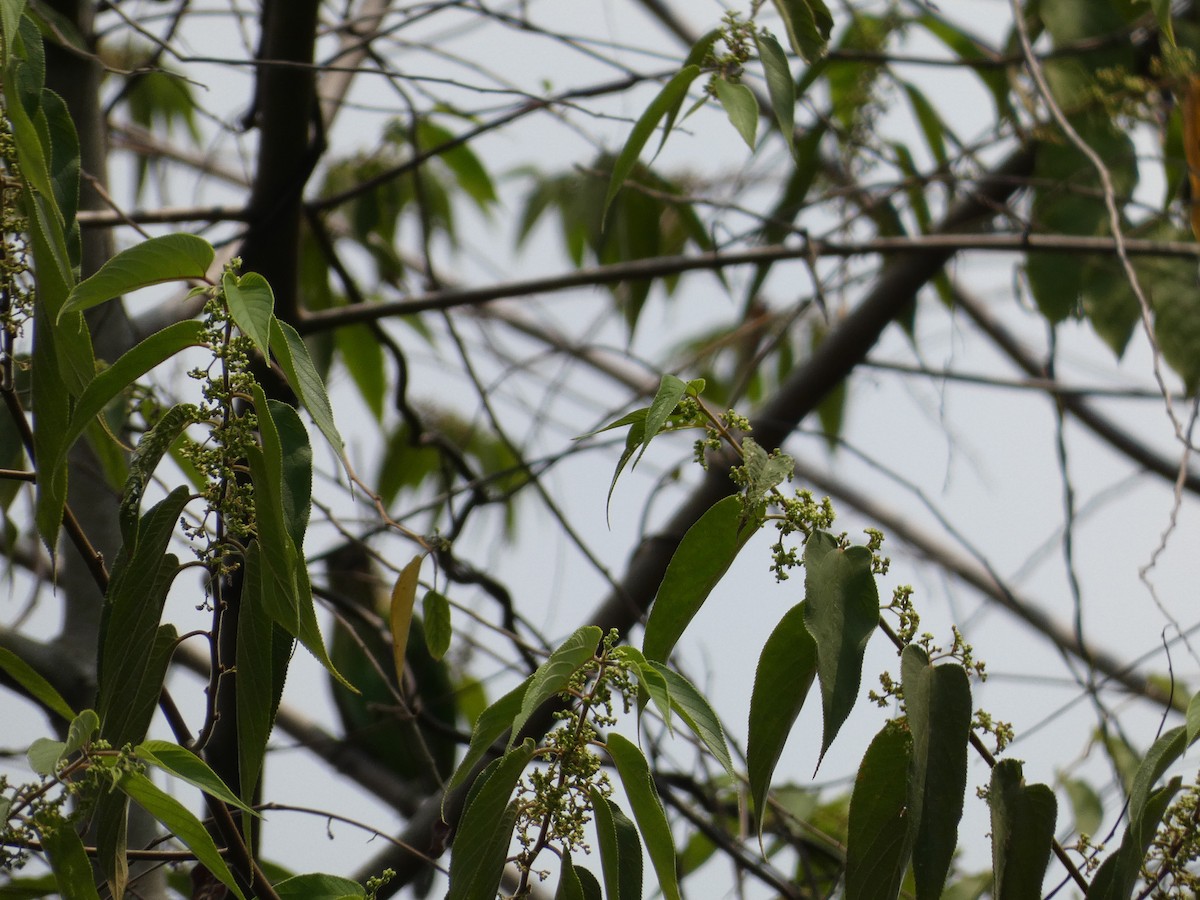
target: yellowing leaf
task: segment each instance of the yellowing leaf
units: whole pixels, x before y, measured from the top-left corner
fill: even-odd
[[[389,618],[389,625],[392,641],[393,657],[398,684],[403,685],[407,645],[419,579],[420,566],[424,557],[418,555],[402,570],[392,590]]]

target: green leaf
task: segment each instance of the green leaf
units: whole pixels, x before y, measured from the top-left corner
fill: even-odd
[[[640,451],[634,465],[639,461],[651,442],[663,429],[680,401],[687,394],[688,384],[675,376],[666,373],[661,378],[659,387],[653,400],[647,410],[643,428]]]
[[[452,636],[451,613],[449,600],[442,594],[436,591],[430,590],[423,597],[422,606],[426,646],[434,660],[442,660],[449,647]]]
[[[730,566],[737,554],[756,529],[743,522],[743,504],[738,496],[730,496],[718,501],[689,528],[673,555],[650,611],[643,640],[643,651],[648,659],[666,661],[682,633]]]
[[[449,888],[446,900],[494,900],[501,879],[515,820],[515,807],[509,801],[519,779],[537,747],[532,739],[528,739],[488,766],[473,785],[457,829],[449,869]]]
[[[810,64],[817,62],[824,53],[832,30],[833,19],[823,0],[774,0],[776,8],[784,23],[789,40],[794,51]]]
[[[946,127],[936,109],[921,90],[909,82],[900,82],[903,88],[930,150],[939,166],[948,165],[948,157],[945,144]]]
[[[1168,43],[1172,48],[1177,44],[1173,28],[1173,23],[1171,7],[1171,0],[1149,0],[1162,34],[1166,37]]]
[[[146,776],[134,771],[126,771],[121,774],[118,786],[122,791],[164,826],[193,852],[198,860],[236,896],[245,900],[231,872],[203,824],[178,801],[155,786]]]
[[[763,70],[773,114],[789,151],[799,165],[800,161],[795,142],[795,114],[796,98],[795,83],[785,53],[776,39],[767,32],[756,32],[755,40]]]
[[[542,704],[563,691],[577,671],[593,659],[604,633],[598,626],[590,625],[579,628],[550,655],[532,675],[522,700],[521,709],[511,722],[512,732],[508,742],[510,748],[527,721]]]
[[[650,661],[649,665],[663,678],[669,692],[670,706],[684,720],[695,735],[701,740],[712,755],[723,767],[733,782],[737,777],[726,741],[725,734],[718,717],[706,699],[685,677],[661,663]]]
[[[26,0],[0,0],[0,34],[5,48],[12,48],[18,31],[18,27],[26,4]]]
[[[165,412],[151,430],[142,436],[129,463],[129,472],[119,513],[120,527],[124,544],[132,546],[137,543],[140,524],[140,506],[146,485],[150,483],[156,468],[163,456],[190,425],[196,422],[200,413],[199,408],[189,404],[178,404]]]
[[[1141,874],[1144,859],[1160,823],[1181,783],[1177,776],[1163,787],[1150,794],[1143,809],[1143,816],[1137,821],[1131,820],[1124,833],[1120,847],[1108,857],[1096,872],[1087,892],[1087,900],[1129,900]]]
[[[447,783],[446,788],[447,794],[464,781],[469,773],[494,743],[510,730],[514,719],[521,711],[525,694],[532,680],[531,676],[485,709],[476,720],[469,745],[463,759]]]
[[[907,780],[914,740],[907,730],[896,721],[889,721],[871,742],[860,764],[850,801],[846,853],[845,895],[848,900],[894,900],[902,884],[911,848],[911,838],[906,806],[908,798]]]
[[[666,116],[670,116],[672,121],[674,113],[681,105],[691,84],[700,73],[699,65],[687,65],[667,83],[638,119],[615,162],[611,178],[602,207],[602,226],[613,200],[638,161],[639,156],[655,127]]]
[[[715,92],[720,103],[731,123],[751,150],[755,150],[759,111],[758,104],[752,91],[743,84],[730,82],[718,77],[715,81]]]
[[[213,246],[205,239],[189,234],[172,234],[149,239],[119,253],[102,266],[94,275],[77,285],[70,293],[64,305],[58,312],[58,321],[68,312],[81,312],[129,292],[164,282],[187,280],[203,280],[214,257]]]
[[[870,551],[860,546],[841,549],[830,534],[815,531],[808,541],[805,552],[806,579],[805,625],[816,643],[823,709],[822,759],[857,700],[865,648],[879,621],[879,605]]]
[[[255,346],[264,356],[268,354],[274,305],[274,297],[271,287],[263,275],[253,272],[238,276],[228,271],[223,274],[222,285],[231,317],[242,333],[251,339]]]
[[[912,736],[912,760],[908,780],[907,822],[912,843],[913,865],[917,900],[941,898],[958,840],[958,824],[962,815],[967,773],[967,747],[972,716],[971,693],[965,668],[955,662],[931,667],[926,651],[911,643],[902,652],[902,684],[909,729]]]
[[[672,718],[673,708],[672,700],[667,682],[657,667],[646,659],[640,650],[627,644],[614,649],[614,657],[627,663],[638,678],[641,691],[645,691],[645,696],[639,695],[639,706],[643,708],[647,695],[658,710],[668,730],[673,734]]]
[[[40,830],[40,836],[43,850],[55,878],[59,895],[64,900],[99,900],[99,894],[94,884],[92,867],[79,835],[65,823],[59,822],[56,827]]]
[[[276,433],[280,449],[281,500],[286,528],[297,550],[302,548],[311,510],[312,478],[313,467],[311,447],[306,429],[294,408],[280,401],[268,400],[267,404]]]
[[[1024,900],[1041,896],[1041,885],[1051,852],[1057,806],[1053,792],[1044,784],[1026,785],[1022,776],[1022,762],[1012,759],[1003,759],[993,768],[988,797],[992,824],[994,886],[992,894],[997,900]]]
[[[355,384],[363,401],[378,421],[383,421],[386,400],[389,388],[383,349],[376,335],[366,325],[349,325],[336,329],[333,336],[335,345],[343,363]]]
[[[658,886],[666,900],[681,900],[675,864],[675,850],[669,823],[654,784],[647,760],[638,747],[619,734],[611,733],[607,739],[607,750],[617,769],[658,880]]]
[[[59,450],[70,420],[70,395],[58,369],[58,350],[53,330],[47,318],[47,310],[43,302],[35,305],[32,362],[32,405],[35,458],[43,462],[38,468],[35,499],[35,517],[39,535],[52,554],[56,552],[67,492],[67,467],[64,460],[56,466],[49,461],[60,459]]]
[[[324,384],[314,365],[303,340],[292,326],[273,317],[271,321],[270,348],[284,371],[289,383],[339,459],[343,458],[344,444],[335,424],[332,410]]]
[[[138,758],[195,787],[215,798],[255,816],[260,814],[240,800],[206,763],[192,752],[175,743],[161,740],[146,740],[134,748],[134,753]]]
[[[1189,746],[1195,741],[1200,732],[1200,692],[1198,692],[1190,699],[1186,714],[1186,741]],[[3,665],[3,657],[0,655],[0,665]]]
[[[66,743],[48,738],[42,737],[33,741],[26,753],[26,757],[31,769],[37,774],[44,777],[48,777],[54,774],[58,764],[65,754]]]
[[[71,721],[68,730],[68,734],[64,749],[64,756],[69,756],[79,751],[90,742],[99,728],[99,718],[96,712],[90,709],[85,709]]]
[[[746,500],[751,505],[756,505],[769,491],[783,482],[791,478],[794,467],[793,459],[783,453],[772,457],[750,437],[745,437],[742,441],[744,463],[747,477]]]
[[[1074,817],[1074,830],[1080,834],[1095,835],[1102,824],[1104,815],[1103,803],[1095,789],[1089,784],[1081,779],[1068,778],[1062,780],[1062,786],[1066,793],[1071,804]]]
[[[438,152],[438,158],[450,169],[459,185],[475,203],[478,208],[486,214],[498,200],[493,183],[484,166],[468,144],[461,143]],[[427,119],[422,119],[416,127],[421,149],[431,149],[452,143],[456,138],[451,132]]]
[[[49,139],[49,172],[55,199],[61,213],[67,242],[68,257],[74,267],[79,261],[79,237],[78,226],[75,220],[79,203],[80,153],[79,141],[69,109],[61,97],[49,89],[41,91],[42,110]]]
[[[800,603],[787,612],[778,623],[765,643],[758,663],[750,702],[747,753],[747,771],[754,811],[756,828],[760,834],[766,810],[766,797],[774,771],[793,725],[803,706],[817,672],[817,647],[805,624],[805,603]]]
[[[76,714],[70,706],[50,683],[23,660],[10,650],[0,647],[0,669],[11,678],[33,699],[47,709],[67,721],[74,719]]]
[[[1147,752],[1136,772],[1130,792],[1128,813],[1130,822],[1139,822],[1143,816],[1145,808],[1154,785],[1170,765],[1181,757],[1187,746],[1185,727],[1179,726],[1165,732],[1158,738]]]
[[[602,873],[607,900],[640,900],[643,896],[643,858],[642,847],[634,824],[615,803],[593,788],[591,795],[600,854]]]
[[[280,898],[294,898],[294,900],[359,900],[366,897],[365,889],[357,882],[342,877],[320,873],[309,873],[291,877],[279,882],[273,886],[276,893]]]
[[[578,869],[574,866],[569,852],[564,852],[561,861],[559,886],[555,894],[555,900],[603,900],[600,886],[594,875],[588,869]]]

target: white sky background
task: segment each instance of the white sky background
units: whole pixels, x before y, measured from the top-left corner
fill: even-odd
[[[1073,613],[1059,543],[1064,519],[1051,402],[1041,394],[910,377],[862,367],[851,384],[845,442],[880,465],[874,466],[845,450],[830,457],[821,438],[799,433],[786,448],[933,530],[939,527],[921,501],[882,470],[895,472],[917,487],[999,572],[1066,626]],[[1152,575],[1162,609],[1137,575],[1149,561],[1173,510],[1170,486],[1151,476],[1131,477],[1131,466],[1069,421],[1066,437],[1079,517],[1074,542],[1089,641],[1128,660],[1153,652],[1173,633],[1168,614],[1186,629],[1197,622],[1194,585],[1200,580],[1195,503],[1185,499],[1176,530]],[[950,622],[958,622],[993,675],[974,700],[1017,729],[1012,755],[1026,760],[1026,778],[1049,783],[1088,751],[1095,715],[1050,644],[892,541],[892,572],[880,581],[881,599],[897,584],[912,583],[927,628],[948,643]],[[528,181],[502,178],[511,167],[533,163],[548,171],[591,161],[590,140],[615,150],[654,91],[647,87],[607,101],[611,121],[574,116],[587,138],[541,114],[473,144],[502,190],[502,206],[488,223],[463,204],[458,209],[463,251],[446,270],[465,284],[565,271],[556,230],[548,218],[518,258],[506,229],[520,208]],[[744,747],[746,710],[757,652],[782,613],[802,598],[802,576],[777,586],[767,572],[767,540],[751,543],[680,644],[683,664],[723,715],[733,738]],[[560,536],[551,518],[532,495],[521,501],[514,545],[503,545],[494,526],[468,528],[458,552],[507,584],[523,613],[554,639],[571,632],[606,593],[603,581]],[[636,472],[626,472],[613,495],[611,531],[604,523],[605,496],[615,456],[591,450],[554,468],[545,483],[594,552],[618,578],[636,541],[643,511],[663,472],[683,464],[684,484],[663,489],[652,501],[649,529],[670,515],[691,481],[689,440],[661,438]],[[624,410],[622,390],[578,367],[551,360],[530,377],[505,376],[495,400],[518,439],[530,434],[544,451]],[[412,30],[409,40],[439,36],[439,45],[540,94],[543,76],[558,90],[618,76],[606,67],[589,68],[578,53],[509,30],[499,44],[491,28],[448,37],[441,16]],[[740,176],[790,164],[771,139],[754,160],[718,110],[697,114],[672,135],[658,165],[729,177],[729,199],[751,206],[763,193],[738,186]],[[898,327],[890,329],[870,358],[1003,377],[1018,375],[966,322],[928,296],[918,321],[919,360]],[[666,54],[662,62],[630,49],[613,54],[636,70],[667,70],[679,60],[679,49],[647,18],[624,3],[559,0],[528,4],[540,25]],[[672,299],[655,290],[630,351],[639,358],[663,360],[685,338],[736,316],[736,307],[710,273],[687,276]],[[268,760],[268,798],[329,810],[393,831],[400,821],[349,783],[330,774],[277,734],[280,749]],[[267,832],[267,855],[290,868],[348,874],[382,847],[346,825],[333,825],[331,841],[322,818],[275,812]],[[1120,365],[1085,324],[1060,328],[1060,370],[1077,383],[1151,387],[1150,353],[1138,334]],[[1045,345],[1045,323],[1013,297],[1012,259],[975,254],[954,263],[961,280],[988,299],[990,310],[1037,348]],[[991,103],[970,76],[916,68],[906,70],[961,135],[972,138],[990,121]],[[476,411],[471,387],[454,370],[453,346],[443,340],[441,361],[409,329],[392,328],[412,356],[411,399],[451,399],[469,414]],[[602,292],[573,292],[517,302],[544,320],[620,351],[627,339],[616,321],[593,327],[609,298]],[[333,133],[334,151],[369,149],[380,124],[398,109],[396,98],[379,79],[361,78]],[[360,474],[372,473],[380,436],[343,371],[330,376],[338,420]],[[887,714],[863,702],[855,711],[817,776],[820,784],[847,778]],[[204,108],[225,122],[239,118],[249,101],[250,72],[203,65],[194,70]],[[323,672],[301,650],[295,659],[284,701],[336,730]],[[820,704],[812,695],[775,776],[808,784],[819,748]],[[1141,437],[1174,454],[1161,401],[1104,401],[1100,406]],[[941,12],[992,39],[1007,29],[1007,2],[941,3]],[[986,812],[969,787],[962,837],[967,870],[989,865]],[[195,55],[236,55],[227,20],[197,18],[182,38]],[[19,746],[44,733],[44,722],[6,693],[0,697],[3,745]],[[1105,695],[1141,749],[1149,743],[1158,715],[1148,704]],[[810,281],[801,263],[778,265],[765,293],[782,305],[810,292]],[[235,202],[241,199],[172,175],[163,192],[172,204]],[[906,106],[894,93],[880,128],[919,146]],[[894,654],[877,634],[868,652],[863,692],[883,667],[899,670]],[[697,32],[716,25],[722,7],[707,3],[676,3]],[[1196,687],[1200,661],[1176,644],[1170,653],[1176,677]],[[464,77],[462,69],[415,54],[406,72]],[[205,627],[186,592],[169,607],[188,628]],[[197,682],[181,676],[174,693],[200,716]],[[115,193],[129,190],[129,166],[117,157],[110,172]],[[1111,776],[1096,753],[1082,771],[1099,786]],[[211,148],[222,162],[234,162],[235,143],[224,137]],[[852,536],[870,523],[836,503]],[[56,627],[52,602],[34,620],[43,633]],[[23,600],[19,589],[0,609],[6,624]],[[1060,790],[1059,834],[1068,831],[1072,815]],[[465,336],[478,347],[480,332],[468,318],[458,317]],[[499,341],[528,356],[533,344],[504,335]],[[307,550],[318,551],[330,532],[314,527]],[[1145,667],[1165,675],[1167,659],[1160,649]],[[531,433],[527,416],[546,402],[544,421]],[[341,515],[371,517],[370,509],[340,504]],[[971,785],[986,782],[986,767],[972,762]],[[912,53],[940,52],[931,41],[902,47]],[[491,602],[454,592],[490,616]],[[730,272],[732,282],[744,285],[749,272]],[[1046,885],[1056,883],[1060,872],[1052,863]],[[329,457],[314,443],[319,465]]]

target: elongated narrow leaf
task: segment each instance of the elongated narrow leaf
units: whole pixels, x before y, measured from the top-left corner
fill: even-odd
[[[1141,874],[1144,859],[1160,823],[1181,783],[1177,776],[1163,787],[1149,795],[1143,808],[1143,814],[1138,821],[1130,821],[1123,837],[1120,847],[1107,858],[1096,872],[1087,892],[1087,900],[1129,900]]]
[[[269,346],[274,305],[273,292],[267,280],[260,274],[253,272],[240,276],[227,272],[223,276],[222,285],[230,315],[242,333],[251,339],[257,349],[265,355],[269,352]]]
[[[286,529],[298,551],[302,548],[311,509],[312,479],[312,450],[307,430],[294,408],[280,401],[268,400],[267,404],[280,449],[281,499]]]
[[[1136,772],[1130,792],[1129,805],[1129,820],[1136,823],[1141,819],[1149,796],[1155,784],[1169,766],[1181,756],[1186,748],[1186,730],[1182,725],[1166,731],[1158,738],[1147,752]]]
[[[804,704],[817,672],[817,646],[804,623],[804,602],[789,609],[770,634],[759,657],[750,698],[750,726],[746,749],[746,772],[750,780],[750,796],[754,803],[755,825],[761,836],[763,818],[767,813],[767,791],[792,727]]]
[[[161,740],[147,740],[136,746],[134,752],[138,759],[158,768],[174,777],[192,785],[227,804],[234,806],[252,815],[259,815],[252,808],[243,803],[205,762],[193,753],[180,745]]]
[[[624,645],[614,649],[614,657],[627,663],[639,682],[639,713],[644,707],[647,696],[658,710],[669,732],[673,733],[672,719],[673,715],[673,707],[669,689],[666,680],[655,666],[635,647]]]
[[[591,794],[598,840],[602,873],[607,900],[640,900],[643,896],[643,853],[636,826],[618,806],[594,788]]]
[[[890,720],[874,738],[863,757],[856,778],[849,808],[845,886],[847,900],[894,900],[902,884],[911,849],[911,838],[907,815],[907,779],[913,746],[912,736],[901,724]]]
[[[441,660],[449,648],[452,636],[451,613],[449,600],[441,593],[432,590],[425,593],[422,603],[425,640],[427,649],[434,660]]]
[[[469,745],[465,755],[446,785],[447,794],[464,781],[467,776],[492,745],[496,743],[511,728],[514,718],[521,712],[524,696],[532,680],[531,676],[485,709],[476,720]]]
[[[360,884],[347,878],[321,873],[308,873],[288,878],[273,885],[276,894],[283,900],[359,900],[366,897],[365,888]]]
[[[35,500],[35,516],[39,534],[53,555],[56,551],[66,498],[68,476],[65,458],[55,466],[53,461],[61,459],[59,451],[70,420],[70,394],[59,370],[59,347],[44,305],[40,302],[35,306],[32,363],[32,404],[35,458],[39,461]]]
[[[758,104],[752,91],[743,84],[730,82],[719,77],[715,82],[716,95],[730,122],[751,150],[755,149],[759,111]]]
[[[650,611],[643,640],[643,651],[647,658],[665,662],[688,624],[699,610],[755,529],[743,521],[743,507],[739,496],[730,496],[719,501],[699,518],[687,531],[671,559]]]
[[[643,425],[641,448],[634,466],[639,461],[651,442],[667,423],[672,413],[687,391],[687,384],[675,376],[668,374],[663,374],[659,387],[653,400],[648,408]]]
[[[828,9],[823,0],[774,0],[775,5],[783,21],[793,50],[811,64],[817,62],[824,54],[832,29],[833,21]]]
[[[1200,732],[1200,692],[1198,692],[1190,699],[1186,714],[1186,741],[1189,746],[1195,741]]]
[[[608,736],[606,748],[617,769],[658,880],[658,886],[666,900],[681,900],[677,879],[675,849],[669,823],[653,781],[647,760],[638,747],[622,736],[614,733]]]
[[[397,683],[401,685],[405,683],[405,664],[408,642],[423,556],[418,555],[402,569],[392,589],[389,610],[389,631],[391,638],[392,654]]]
[[[515,819],[515,808],[510,802],[510,798],[522,773],[531,759],[536,748],[535,741],[528,739],[483,770],[473,787],[459,823],[450,862],[448,900],[493,900],[501,878]]]
[[[759,32],[754,35],[774,117],[790,153],[799,162],[795,141],[795,110],[796,100],[795,83],[785,53],[776,39],[768,33]]]
[[[26,4],[26,0],[1,0],[0,5],[0,31],[6,51],[11,55],[11,49],[14,45],[14,41],[18,31],[18,27]]]
[[[236,896],[245,900],[232,874],[205,827],[192,813],[177,800],[154,785],[146,776],[134,771],[124,771],[117,786],[136,803],[163,825],[193,852],[197,859]]]
[[[119,253],[102,266],[94,275],[74,287],[58,315],[59,321],[68,312],[81,312],[132,291],[164,282],[187,280],[203,280],[215,254],[212,245],[204,239],[193,235],[180,233],[151,238]]]
[[[856,702],[861,682],[861,673],[866,644],[878,624],[879,614],[878,593],[873,575],[871,553],[864,547],[838,548],[833,537],[817,531],[809,538],[805,553],[806,577],[805,625],[816,643],[824,716],[821,758],[825,754]]]
[[[924,650],[911,643],[902,653],[902,685],[912,743],[912,763],[908,778],[908,827],[912,845],[917,900],[940,898],[958,841],[958,824],[962,815],[967,773],[967,750],[972,714],[970,686],[965,670],[957,662],[932,667]]]
[[[695,735],[701,740],[712,755],[723,767],[731,780],[736,780],[736,774],[726,741],[724,730],[715,712],[704,696],[685,677],[662,663],[649,662],[665,681],[668,688],[671,708],[684,720]]]
[[[48,710],[68,721],[73,720],[76,714],[51,684],[16,654],[6,648],[0,648],[0,669],[16,682],[29,696]]]
[[[335,423],[333,413],[324,384],[300,335],[288,324],[271,317],[270,347],[305,409],[309,412],[318,428],[338,457],[342,458],[344,445]]]
[[[805,624],[804,602],[795,606],[784,615],[766,641],[757,666],[750,704],[747,752],[747,769],[756,827],[760,834],[766,809],[766,797],[772,776],[793,725],[803,706],[817,672],[817,647]]]
[[[59,823],[57,827],[47,828],[39,833],[42,846],[57,884],[58,895],[65,900],[99,900],[99,894],[95,886],[92,868],[79,835],[65,823]]]
[[[998,900],[1024,900],[1041,896],[1042,881],[1050,857],[1057,809],[1055,796],[1047,786],[1042,784],[1026,785],[1022,776],[1022,765],[1019,760],[1005,759],[998,762],[992,772],[988,798],[991,813],[994,887],[991,895]]]
[[[543,703],[562,692],[579,669],[593,659],[603,634],[598,626],[583,626],[575,632],[555,650],[545,662],[541,664],[531,677],[528,688],[524,693],[520,711],[511,723],[512,734],[508,742],[511,746],[528,720]]]
[[[653,131],[660,121],[681,105],[691,84],[700,73],[699,65],[688,65],[673,77],[663,88],[638,119],[616,160],[602,208],[602,225],[613,200],[632,170]]]
[[[570,853],[565,851],[561,860],[559,884],[555,894],[555,900],[602,900],[602,894],[599,884],[591,872],[586,869],[578,869],[574,866]]]

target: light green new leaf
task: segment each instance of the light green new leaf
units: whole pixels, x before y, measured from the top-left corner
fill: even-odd
[[[426,646],[434,660],[441,660],[449,648],[452,636],[451,613],[449,600],[441,593],[432,590],[426,592],[422,600],[424,630]]]
[[[834,538],[822,532],[814,532],[807,543],[805,553],[806,579],[805,625],[816,643],[823,707],[822,759],[848,716],[858,697],[865,648],[879,621],[878,593],[873,574],[871,553],[864,547],[838,548]]]
[[[860,764],[849,806],[845,885],[845,900],[895,900],[902,884],[911,848],[911,836],[907,814],[907,779],[913,746],[912,735],[897,721],[889,721],[871,742]]]
[[[268,353],[273,315],[274,297],[270,285],[261,274],[253,272],[240,276],[225,271],[222,284],[231,317],[240,330],[253,341],[256,348],[264,355]]]
[[[1021,761],[1003,758],[993,769],[989,788],[988,801],[991,813],[994,885],[992,895],[997,900],[1025,900],[1040,896],[1043,877],[1050,858],[1057,808],[1054,792],[1044,784],[1025,785]]]
[[[23,660],[7,648],[0,648],[0,669],[16,682],[29,696],[48,710],[69,721],[75,718],[75,713],[70,706],[50,683]]]
[[[613,733],[607,737],[607,750],[616,767],[656,874],[659,888],[666,900],[681,900],[676,871],[676,855],[669,823],[654,784],[647,760],[639,748],[623,736]]]
[[[765,643],[757,666],[750,704],[747,752],[747,770],[754,810],[756,828],[760,834],[766,810],[766,797],[773,773],[793,725],[803,706],[817,672],[817,647],[805,625],[804,603],[799,603],[783,616]]]
[[[958,841],[958,824],[962,815],[967,773],[967,747],[972,716],[971,693],[965,669],[955,662],[931,667],[927,653],[914,643],[903,650],[901,664],[903,692],[912,742],[912,760],[908,778],[908,827],[912,848],[917,900],[940,898]]]
[[[163,825],[193,852],[198,860],[241,900],[245,900],[232,874],[205,827],[193,814],[177,800],[154,785],[146,776],[134,771],[124,771],[117,785],[130,798]]]
[[[511,746],[528,720],[542,704],[563,691],[577,671],[593,659],[603,634],[597,625],[582,626],[557,648],[546,661],[541,664],[531,677],[528,687],[524,694],[520,711],[511,722],[512,732],[507,746]]]
[[[99,900],[99,894],[95,886],[92,868],[79,835],[63,822],[57,827],[40,831],[42,847],[56,881],[59,896],[64,900]]]
[[[613,657],[628,664],[638,679],[640,687],[639,700],[639,715],[644,706],[647,695],[658,710],[669,732],[673,733],[672,720],[672,702],[667,682],[658,669],[637,648],[627,645],[623,645],[614,649]]]
[[[731,123],[751,150],[755,149],[759,111],[758,104],[752,91],[743,84],[730,82],[719,77],[715,82],[715,89],[717,98]]]
[[[13,42],[18,30],[19,23],[26,4],[26,0],[0,0],[0,36],[2,36],[5,50],[7,54],[13,46]]]
[[[473,785],[458,826],[449,868],[449,888],[446,900],[494,900],[502,874],[515,820],[515,806],[509,801],[518,781],[537,747],[532,739],[528,739],[485,768]]]
[[[660,385],[653,400],[648,408],[643,425],[641,448],[634,466],[639,461],[651,442],[663,429],[679,402],[687,393],[688,385],[674,375],[664,374],[660,381]]]
[[[723,728],[718,717],[704,696],[682,675],[659,662],[649,660],[649,664],[666,683],[671,708],[684,720],[695,735],[701,740],[712,755],[721,764],[733,782],[737,778],[727,744]]]
[[[151,238],[119,253],[102,266],[94,275],[74,287],[58,315],[59,322],[67,312],[81,312],[129,292],[164,282],[204,279],[214,256],[213,246],[204,239],[193,235],[180,233]]]
[[[161,740],[146,740],[134,748],[134,754],[140,759],[224,802],[255,816],[260,815],[240,800],[209,766],[192,752],[175,743]]]
[[[810,64],[817,62],[824,53],[832,30],[833,19],[823,0],[774,0],[777,10],[783,21],[793,50]]]
[[[672,556],[650,611],[643,640],[643,651],[647,658],[665,662],[688,624],[699,610],[755,529],[743,521],[741,499],[736,495],[719,500],[690,527]]]
[[[1173,48],[1176,44],[1176,40],[1173,28],[1173,21],[1171,7],[1171,0],[1149,0],[1161,32]]]
[[[636,826],[615,803],[593,788],[591,796],[598,839],[602,873],[607,900],[643,900],[643,853]]]
[[[792,156],[799,163],[795,140],[795,112],[796,98],[795,83],[785,53],[776,39],[768,33],[756,32],[755,38],[773,112],[781,134]]]
[[[794,460],[789,456],[782,454],[771,457],[752,437],[745,437],[742,441],[744,464],[747,477],[746,496],[749,503],[756,504],[773,488],[791,478],[794,468]]]
[[[463,782],[474,767],[483,757],[491,746],[510,730],[514,719],[521,712],[524,696],[532,680],[531,676],[485,709],[476,720],[469,745],[464,757],[447,783],[446,790],[447,794]]]
[[[612,202],[636,163],[653,130],[665,116],[670,116],[670,122],[681,105],[691,84],[700,73],[699,65],[687,65],[667,83],[638,119],[616,160],[602,208],[602,226]]]
[[[279,882],[273,886],[276,894],[283,900],[361,900],[367,896],[364,887],[357,882],[342,877],[320,873],[309,873],[291,877]]]
[[[79,751],[91,741],[99,728],[99,718],[96,712],[90,709],[85,709],[70,722],[64,749],[64,756],[69,756]]]
[[[66,742],[43,737],[34,740],[26,752],[26,758],[31,769],[37,774],[44,777],[53,775],[59,762],[65,754]]]
[[[283,369],[289,383],[339,459],[343,458],[344,444],[334,421],[332,408],[323,382],[300,335],[288,324],[272,317],[270,333],[270,349]]]

